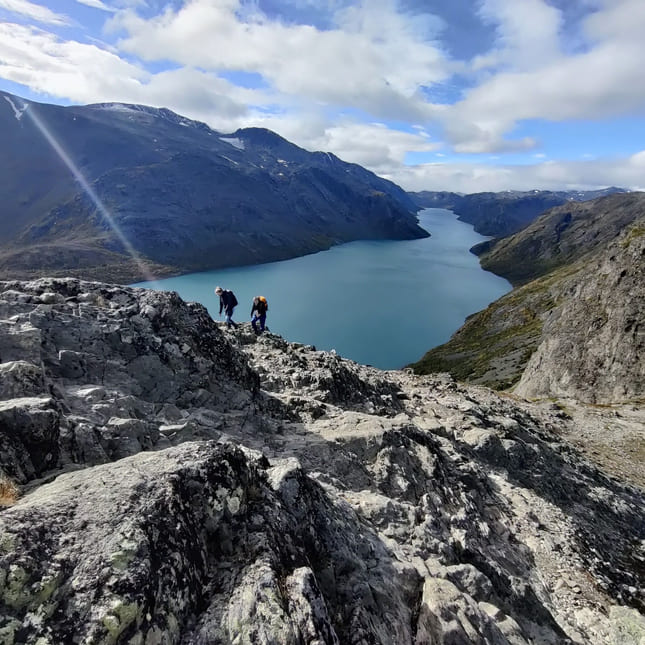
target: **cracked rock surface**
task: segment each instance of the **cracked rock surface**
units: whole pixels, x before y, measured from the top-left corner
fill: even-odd
[[[20,486],[23,495],[0,512],[0,643],[54,645],[61,643],[206,644],[580,644],[642,645],[645,634],[645,497],[637,476],[597,466],[565,439],[619,421],[636,433],[644,418],[637,409],[629,415],[566,413],[561,406],[535,403],[454,382],[445,375],[418,377],[404,371],[380,371],[267,333],[257,338],[246,324],[234,332],[220,328],[200,305],[183,303],[175,294],[69,280],[0,283],[0,469]]]

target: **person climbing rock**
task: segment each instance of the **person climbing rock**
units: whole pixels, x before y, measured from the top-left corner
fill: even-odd
[[[266,316],[268,309],[268,302],[264,296],[255,296],[253,300],[251,312],[251,323],[256,334],[259,334],[265,331]],[[260,330],[257,326],[258,320],[260,325]]]
[[[215,289],[215,294],[219,296],[220,301],[219,316],[224,311],[227,327],[232,327],[236,328],[237,324],[232,319],[233,312],[238,303],[234,293],[230,290],[224,289],[218,285]]]

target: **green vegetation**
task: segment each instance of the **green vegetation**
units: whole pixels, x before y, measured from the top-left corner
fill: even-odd
[[[490,305],[484,310],[470,316],[448,342],[427,352],[419,361],[410,365],[416,374],[426,374],[436,372],[448,372],[457,380],[479,384],[499,390],[509,389],[519,380],[528,361],[541,340],[543,320],[559,304],[563,281],[578,271],[577,267],[567,266],[514,290]]]
[[[483,269],[487,270],[504,277],[516,287],[526,284],[539,277],[547,274],[561,266],[565,262],[570,261],[571,258],[558,255],[550,258],[533,259],[529,265],[525,260],[525,256],[515,254],[506,256],[500,253],[496,255],[494,248],[492,252],[483,254],[480,258],[480,263]]]
[[[622,242],[623,248],[626,248],[630,246],[632,242],[633,242],[641,237],[645,236],[645,225],[638,224],[631,227],[628,231],[626,236]]]

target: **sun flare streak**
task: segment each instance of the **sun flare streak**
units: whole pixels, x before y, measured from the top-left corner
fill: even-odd
[[[137,266],[145,280],[154,282],[155,280],[147,266],[120,228],[112,216],[76,165],[41,119],[35,112],[31,105],[25,105],[22,112],[27,115],[72,174],[81,187],[86,193],[102,216],[112,229],[125,249]]]

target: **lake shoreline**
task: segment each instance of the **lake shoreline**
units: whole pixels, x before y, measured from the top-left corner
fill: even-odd
[[[201,302],[216,320],[220,302],[213,292],[216,285],[234,290],[239,303],[234,320],[247,320],[253,296],[264,295],[270,300],[268,327],[290,341],[313,345],[321,349],[336,350],[338,354],[364,364],[386,369],[399,369],[418,360],[428,349],[446,342],[468,317],[511,289],[508,281],[480,268],[478,258],[468,249],[485,238],[474,232],[472,225],[457,220],[456,214],[444,209],[424,209],[419,215],[419,225],[430,233],[430,237],[413,240],[362,240],[335,245],[326,250],[280,261],[190,273],[154,281],[134,283],[130,286],[177,291],[184,300]]]
[[[170,278],[176,278],[201,273],[206,273],[229,269],[238,269],[250,267],[258,267],[276,262],[282,262],[296,259],[325,252],[337,247],[358,242],[380,241],[387,242],[410,241],[417,239],[426,239],[433,236],[430,230],[428,231],[418,224],[427,234],[426,236],[409,240],[401,240],[397,238],[363,238],[355,240],[335,242],[323,248],[296,255],[288,254],[284,257],[251,264],[228,264],[221,266],[216,265],[208,269],[194,271],[168,266],[166,271],[162,269],[155,272],[151,271],[149,276],[140,275],[139,278],[131,280],[127,283],[120,283],[124,286],[132,286],[144,281],[148,281],[150,277],[155,280],[162,280]],[[147,264],[147,262],[142,260],[142,264]],[[165,265],[158,265],[162,267]]]

